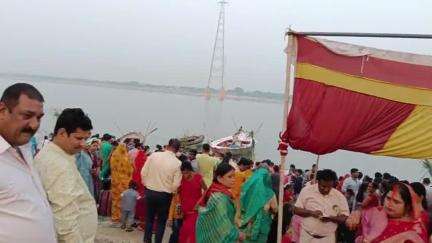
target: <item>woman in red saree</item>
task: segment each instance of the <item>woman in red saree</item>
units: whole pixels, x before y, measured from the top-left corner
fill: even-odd
[[[145,151],[140,149],[137,154],[134,161],[133,166],[134,168],[132,176],[132,180],[136,183],[137,187],[137,191],[141,198],[138,201],[136,205],[135,216],[135,218],[140,222],[138,227],[142,228],[145,221],[145,214],[146,210],[145,203],[145,194],[144,196],[145,187],[142,182],[141,175],[141,171],[147,159],[147,156]]]
[[[385,198],[383,206],[374,207],[361,211],[357,211],[353,212],[346,222],[348,227],[353,229],[361,225],[361,235],[356,239],[356,243],[376,243],[380,242],[393,243],[403,243],[407,242],[418,243],[427,242],[427,232],[420,218],[421,210],[417,201],[417,196],[409,185],[398,183],[393,184],[392,189],[384,195]]]
[[[180,187],[179,188],[180,202],[181,208],[183,215],[183,221],[179,236],[179,243],[195,243],[196,239],[195,234],[196,236],[196,223],[198,216],[197,205],[202,196],[203,191],[207,190],[206,186],[201,175],[193,171],[193,168],[190,162],[187,161],[182,163],[181,170],[183,175]]]

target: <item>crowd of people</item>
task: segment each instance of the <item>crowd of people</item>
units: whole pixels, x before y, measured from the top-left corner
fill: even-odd
[[[270,160],[256,161],[246,158],[235,158],[228,152],[224,154],[213,153],[208,144],[203,144],[202,151],[181,149],[180,141],[174,138],[169,140],[166,146],[158,145],[153,152],[138,139],[120,140],[109,134],[91,136],[93,125],[88,115],[80,108],[69,108],[62,111],[57,120],[51,137],[38,145],[33,140],[42,120],[44,97],[35,87],[24,83],[17,83],[7,88],[1,97],[0,106],[0,242],[60,242],[83,243],[94,242],[98,224],[98,216],[111,218],[112,222],[127,232],[138,230],[143,230],[143,243],[162,242],[166,227],[171,227],[170,243],[276,242],[277,234],[278,199],[282,196],[283,208],[283,242],[313,243],[318,242],[428,242],[431,231],[430,224],[432,209],[432,190],[429,179],[425,178],[422,183],[401,180],[387,173],[375,173],[374,177],[365,176],[356,168],[351,169],[350,173],[339,177],[330,169],[318,169],[316,165],[304,171],[291,165],[288,172],[283,171]],[[283,195],[279,195],[279,187],[282,182]]]

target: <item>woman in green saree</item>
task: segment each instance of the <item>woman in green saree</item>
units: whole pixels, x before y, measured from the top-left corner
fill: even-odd
[[[244,240],[244,234],[239,231],[234,222],[234,219],[236,211],[230,189],[234,184],[234,175],[235,169],[227,163],[220,163],[217,167],[214,173],[214,178],[213,182],[199,203],[199,214],[196,226],[196,237],[197,243],[234,243]]]
[[[110,168],[110,164],[109,162],[112,151],[113,151],[113,147],[109,141],[105,140],[103,140],[100,148],[101,158],[103,162],[102,161],[102,166],[99,177],[103,181],[109,177]]]
[[[241,229],[246,235],[244,242],[249,243],[260,243],[267,242],[268,235],[272,224],[272,213],[277,213],[277,202],[274,191],[272,189],[271,178],[269,169],[264,166],[257,169],[254,173],[242,187],[240,200],[241,210]]]

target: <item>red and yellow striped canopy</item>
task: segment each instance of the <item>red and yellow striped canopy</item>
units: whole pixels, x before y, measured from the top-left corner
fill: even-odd
[[[419,159],[432,158],[432,57],[420,55],[382,50],[337,42],[317,39],[296,35],[294,47],[298,50],[287,50],[297,52],[296,58],[295,79],[292,108],[287,119],[287,128],[281,139],[295,149],[299,149],[319,154],[325,154],[341,149],[379,155]]]

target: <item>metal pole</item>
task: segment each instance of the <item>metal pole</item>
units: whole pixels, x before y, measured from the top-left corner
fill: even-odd
[[[345,32],[298,32],[291,30],[290,30],[286,32],[286,35],[294,35],[315,36],[324,36],[345,37],[362,37],[383,38],[399,38],[420,39],[432,39],[432,34],[410,34],[388,33],[367,33]]]

